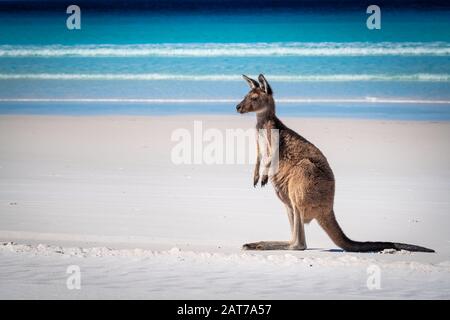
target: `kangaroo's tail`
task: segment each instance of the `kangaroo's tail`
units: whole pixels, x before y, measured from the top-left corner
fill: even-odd
[[[335,244],[346,251],[353,252],[374,252],[381,251],[385,249],[405,250],[409,251],[418,252],[435,252],[434,250],[419,246],[408,244],[388,242],[364,242],[354,241],[348,238],[342,230],[337,221],[334,214],[334,211],[331,211],[331,213],[324,217],[320,217],[318,221],[321,226],[326,232],[330,237]]]

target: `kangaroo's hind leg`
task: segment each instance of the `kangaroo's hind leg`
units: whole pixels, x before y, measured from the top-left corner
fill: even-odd
[[[243,247],[244,250],[285,250],[301,248],[301,246],[296,239],[296,234],[299,234],[300,227],[299,223],[300,223],[299,219],[295,218],[295,211],[291,204],[288,196],[280,191],[277,191],[277,195],[280,199],[285,205],[288,217],[290,223],[291,235],[291,241],[263,241],[251,243],[244,244]]]
[[[295,250],[304,250],[308,247],[306,245],[303,216],[305,212],[301,210],[294,206],[293,215],[293,221],[294,219],[292,237],[290,245],[290,249]]]
[[[294,210],[288,197],[284,192],[280,191],[276,191],[276,193],[278,197],[283,203],[285,205],[288,218],[290,226],[291,234],[292,235],[294,231]]]

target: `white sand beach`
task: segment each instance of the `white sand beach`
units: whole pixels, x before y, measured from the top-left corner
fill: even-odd
[[[355,240],[377,240],[411,243],[435,249],[437,253],[346,253],[339,250],[315,222],[305,227],[308,250],[257,252],[240,250],[243,243],[264,240],[288,240],[289,227],[284,208],[270,186],[255,189],[252,185],[253,165],[176,165],[171,160],[171,152],[176,143],[170,139],[174,129],[184,128],[193,131],[194,121],[202,121],[204,129],[254,128],[254,116],[192,115],[188,116],[4,116],[0,117],[0,242],[0,299],[91,298],[127,298],[150,299],[175,298],[230,299],[234,298],[291,299],[327,298],[450,299],[450,122],[359,120],[353,119],[283,118],[284,123],[321,148],[336,175],[335,213],[344,231]],[[68,290],[66,268],[71,265],[80,266],[82,289]],[[380,288],[371,290],[367,287],[368,269],[372,264],[380,269]]]

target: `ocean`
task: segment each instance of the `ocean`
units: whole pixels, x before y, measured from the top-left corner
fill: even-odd
[[[416,10],[397,8],[381,9],[381,30],[369,30],[366,26],[367,14],[364,7],[345,10],[322,9],[318,10],[267,8],[259,10],[173,10],[119,11],[84,10],[81,6],[81,30],[69,30],[66,26],[66,11],[0,11],[0,114],[122,115],[209,114],[235,114],[235,105],[249,90],[241,75],[245,74],[254,77],[263,72],[273,87],[279,115],[318,117],[345,117],[412,120],[450,120],[450,10]]]

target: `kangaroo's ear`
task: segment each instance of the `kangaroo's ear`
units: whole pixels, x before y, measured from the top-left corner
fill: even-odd
[[[265,78],[261,73],[258,78],[259,82],[260,82],[260,86],[266,94],[271,95],[272,95],[273,92],[269,84]]]
[[[242,75],[243,77],[248,83],[251,89],[254,89],[259,87],[259,85],[257,81],[246,76],[247,75]]]

